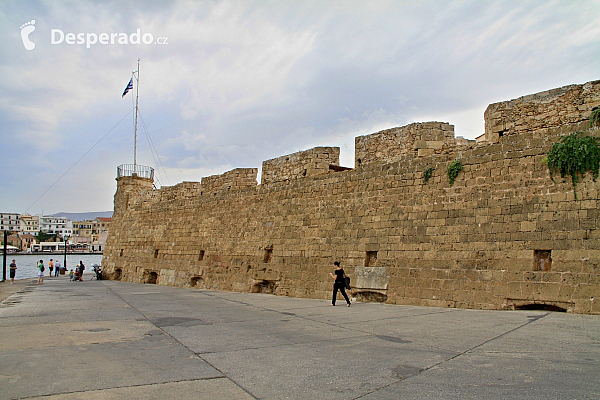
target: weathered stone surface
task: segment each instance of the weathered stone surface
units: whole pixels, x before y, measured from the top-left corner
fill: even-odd
[[[387,274],[387,267],[364,267],[358,266],[354,268],[355,282],[353,286],[355,290],[364,291],[374,291],[372,290],[386,291],[388,286],[389,278]]]
[[[600,105],[600,80],[492,105],[486,110],[486,137],[495,131],[487,126],[500,121],[508,128],[501,137],[477,144],[457,146],[451,124],[435,122],[414,124],[356,138],[356,169],[337,168],[340,149],[321,147],[264,162],[262,184],[256,185],[256,169],[239,169],[203,179],[201,183],[185,182],[173,187],[152,190],[152,181],[137,177],[119,177],[115,197],[115,210],[103,261],[106,273],[114,279],[170,285],[329,299],[331,294],[333,262],[339,260],[352,280],[355,294],[370,292],[361,299],[399,304],[488,309],[509,309],[534,305],[560,307],[576,313],[600,313],[600,213],[598,209],[600,186],[588,173],[577,186],[577,199],[570,181],[551,180],[544,160],[553,144],[566,134],[584,130],[591,135],[600,136],[598,128],[590,129],[588,119],[592,108]],[[449,185],[446,169],[456,159],[464,166],[453,186]],[[554,120],[544,113],[551,109],[562,115],[576,103],[579,117]],[[366,272],[368,267],[386,274],[372,279]],[[426,183],[423,173],[432,167],[434,171]]]
[[[600,106],[600,79],[581,85],[571,85],[521,97],[510,101],[490,104],[485,112],[485,136],[487,141],[493,143],[498,142],[499,138],[504,136],[536,131],[540,132],[546,129],[552,128],[565,129],[571,132],[571,125],[584,121],[587,123],[593,109]]]
[[[277,182],[294,180],[316,175],[331,173],[330,165],[338,166],[339,162],[339,148],[333,147],[318,147],[305,151],[299,152],[265,161],[263,162],[262,167],[261,184],[268,184]]]

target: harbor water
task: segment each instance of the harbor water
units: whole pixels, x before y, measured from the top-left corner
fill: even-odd
[[[61,266],[64,266],[64,254],[20,254],[7,254],[6,265],[6,279],[9,280],[9,267],[12,260],[16,260],[17,268],[15,279],[37,278],[37,264],[39,260],[43,260],[45,268],[44,274],[47,278],[50,273],[48,266],[49,260],[51,259],[60,261]],[[67,254],[67,274],[70,269],[74,269],[80,261],[85,265],[84,278],[86,273],[92,275],[92,265],[96,264],[100,265],[102,260],[103,254]],[[2,261],[2,252],[0,249],[0,264]]]

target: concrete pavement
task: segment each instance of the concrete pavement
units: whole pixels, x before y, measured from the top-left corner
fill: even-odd
[[[19,290],[2,301],[0,308],[0,399],[207,399],[600,399],[600,316],[528,311],[509,312],[397,306],[356,302],[349,309],[340,300],[335,308],[324,300],[301,299],[259,294],[235,293],[91,280],[82,282],[69,282],[68,277],[48,278],[42,286],[20,281]],[[6,293],[6,286],[9,282],[0,283],[0,293]]]

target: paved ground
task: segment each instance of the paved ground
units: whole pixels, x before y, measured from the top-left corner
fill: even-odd
[[[0,398],[89,399],[482,399],[600,399],[600,317],[531,311],[509,312],[412,307],[364,303],[331,307],[327,301],[177,288],[106,281],[69,282],[68,277],[46,279],[44,285],[31,284],[32,280],[0,283],[1,304],[0,309]]]

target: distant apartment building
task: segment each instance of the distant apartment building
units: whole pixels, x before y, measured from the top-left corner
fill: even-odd
[[[20,216],[20,220],[21,230],[22,234],[29,234],[34,236],[38,236],[37,235],[40,229],[39,216],[35,215],[24,214]]]
[[[14,213],[0,213],[0,231],[18,232],[17,233],[21,232],[20,214]]]
[[[84,221],[73,221],[72,223],[73,231],[73,235],[71,239],[73,243],[84,243],[88,244],[92,242],[92,236],[94,221],[90,220]]]
[[[79,221],[75,221],[62,217],[26,214],[22,215],[15,213],[0,213],[0,232],[5,231],[13,234],[14,236],[9,236],[9,242],[18,241],[18,243],[14,245],[24,251],[29,250],[56,250],[58,245],[51,245],[47,243],[38,243],[37,236],[40,231],[52,235],[56,234],[60,236],[56,241],[61,242],[67,235],[71,244],[81,248],[85,248],[95,252],[103,251],[111,221],[111,218],[99,217],[93,220]]]
[[[40,230],[49,234],[57,234],[61,236],[71,236],[73,233],[73,221],[62,217],[44,216],[39,215]]]
[[[32,249],[33,247],[37,242],[37,237],[32,234],[21,234],[20,237],[20,242],[21,240],[20,246],[17,246],[23,251],[27,251]]]
[[[73,235],[71,238],[72,243],[89,245],[89,249],[93,252],[102,252],[107,239],[108,231],[110,226],[111,218],[99,217],[93,220],[77,221],[72,221],[73,231]]]
[[[99,242],[108,232],[112,218],[98,217],[93,221],[92,240],[94,242]],[[105,243],[105,238],[104,241]]]

